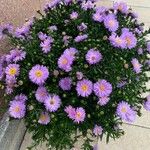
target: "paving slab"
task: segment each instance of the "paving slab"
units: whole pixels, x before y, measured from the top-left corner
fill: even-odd
[[[114,141],[115,140],[110,139],[110,141],[107,145],[104,137],[103,141],[99,141],[98,146],[100,147],[99,150],[149,150],[149,144],[150,134],[150,130],[146,128],[139,127],[126,124],[125,124],[122,126],[125,131],[125,135],[121,137],[121,138]],[[27,150],[27,147],[31,145],[32,142],[31,137],[31,136],[28,132],[25,137],[24,141],[20,149],[21,150]],[[38,146],[36,150],[47,150],[47,149],[44,143],[43,145]],[[80,148],[79,148],[83,140],[84,139],[80,139],[80,143],[79,141],[78,146],[76,143],[76,150],[80,150]]]

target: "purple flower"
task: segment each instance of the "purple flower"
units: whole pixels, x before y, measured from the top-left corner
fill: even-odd
[[[39,123],[43,125],[47,125],[50,121],[50,117],[48,113],[46,112],[42,112],[39,118],[38,123]]]
[[[136,112],[132,109],[128,103],[124,101],[123,101],[119,103],[117,107],[117,112],[116,112],[119,117],[123,120],[127,121],[128,122],[133,122],[134,121],[136,116]]]
[[[76,42],[80,42],[86,40],[88,37],[88,35],[86,34],[82,35],[80,35],[76,37],[75,37],[74,41]]]
[[[6,38],[4,37],[8,34],[12,34],[13,32],[13,28],[11,24],[6,24],[2,26],[0,26],[0,40],[4,38]]]
[[[82,107],[78,107],[77,109],[76,107],[76,111],[74,121],[75,122],[79,124],[79,123],[84,121],[85,119],[86,114],[84,109]]]
[[[86,24],[82,22],[78,27],[77,27],[79,31],[85,31],[87,29],[87,25]]]
[[[62,78],[59,82],[59,85],[61,88],[62,89],[65,91],[67,91],[71,89],[72,79],[69,77],[64,77],[66,78]]]
[[[98,136],[102,134],[103,128],[101,126],[95,125],[94,130],[93,128],[93,133],[97,136]]]
[[[28,36],[30,30],[33,23],[33,19],[32,19],[28,21],[20,28],[17,28],[15,32],[15,36],[18,38],[23,38],[23,40],[25,36]]]
[[[110,98],[108,97],[100,97],[98,103],[100,106],[104,106],[105,105],[109,102]]]
[[[62,0],[52,0],[50,3],[46,4],[45,8],[44,9],[45,13],[46,12],[50,9],[52,9],[52,8],[57,6],[60,2]]]
[[[74,108],[70,105],[68,106],[66,106],[64,110],[67,114],[70,119],[74,120],[75,118],[76,111],[75,108]]]
[[[32,68],[29,73],[29,77],[32,82],[36,84],[40,85],[44,84],[47,79],[49,76],[49,72],[47,68],[48,67],[46,67],[42,65],[36,65],[33,67]]]
[[[64,55],[70,55],[72,57],[76,56],[74,55],[78,53],[78,50],[76,48],[70,47],[71,48],[67,48],[64,52]]]
[[[86,60],[89,64],[93,65],[91,64],[96,64],[100,62],[102,60],[102,56],[100,52],[97,50],[91,49],[87,52],[86,56]]]
[[[97,12],[95,13],[94,13],[92,17],[94,21],[102,22],[104,18],[104,15]]]
[[[88,97],[92,92],[93,88],[93,84],[90,80],[84,79],[82,80],[77,82],[76,90],[79,96],[86,97]]]
[[[112,34],[109,38],[110,41],[113,46],[116,47],[123,49],[126,48],[126,40],[125,42],[124,37],[123,39],[121,35],[120,38],[117,34],[116,36],[116,33],[112,33]]]
[[[109,15],[105,16],[104,20],[104,24],[107,29],[111,32],[113,32],[117,31],[117,30],[119,26],[119,24],[117,20],[115,15],[113,14],[107,14]]]
[[[135,36],[132,32],[128,31],[130,30],[126,28],[123,28],[122,31],[122,35],[121,36],[126,42],[126,48],[127,48],[131,49],[135,47],[137,43],[137,40]]]
[[[133,66],[133,69],[137,75],[138,74],[143,70],[141,70],[142,66],[136,58],[133,58],[131,62]]]
[[[4,71],[1,63],[0,66],[0,81],[3,79],[4,75]]]
[[[64,0],[64,3],[67,5],[71,4],[73,1],[74,0]]]
[[[11,78],[15,77],[19,75],[20,67],[18,64],[9,64],[6,68],[5,72],[7,77],[7,78]]]
[[[25,103],[22,103],[24,102],[13,100],[15,101],[11,101],[10,104],[9,110],[10,116],[16,118],[20,119],[24,117],[25,116],[26,108]]]
[[[56,25],[55,25],[48,27],[49,30],[53,32],[53,31],[57,31],[58,29]]]
[[[123,13],[126,14],[128,13],[128,7],[126,3],[122,2],[115,2],[113,8],[116,10],[118,10]]]
[[[62,54],[60,58],[58,60],[58,67],[63,70],[67,72],[71,71],[72,69],[71,65],[72,65],[74,60],[74,56],[73,56],[66,54]]]
[[[48,54],[46,53],[50,52],[51,48],[51,43],[52,45],[53,41],[52,37],[48,37],[42,42],[41,42],[40,46],[42,49],[43,53]]]
[[[61,100],[59,96],[57,95],[50,95],[45,99],[44,103],[45,107],[46,107],[47,111],[54,112],[58,110],[59,107],[60,109],[61,101]]]
[[[146,101],[144,103],[144,108],[148,111],[150,111],[150,96],[149,94],[146,98]]]
[[[70,14],[70,19],[73,20],[77,19],[78,17],[78,13],[74,11]]]
[[[39,86],[35,94],[36,100],[42,103],[43,103],[48,96],[48,94],[47,90],[44,86],[40,86],[40,88]]]
[[[12,93],[14,88],[16,84],[16,78],[14,77],[6,77],[6,92],[8,95]]]
[[[94,3],[90,0],[82,2],[82,6],[81,7],[85,10],[86,10],[94,8]]]
[[[42,32],[39,32],[38,34],[38,38],[42,41],[46,40],[48,37],[47,35]]]
[[[99,144],[95,144],[93,148],[93,150],[99,150],[98,145]]]
[[[138,49],[138,54],[141,55],[143,54],[143,49],[141,48]]]
[[[28,100],[27,96],[21,93],[21,94],[15,96],[14,100],[16,101],[25,102]]]
[[[76,76],[78,80],[82,80],[83,78],[83,73],[81,72],[76,72]]]
[[[95,95],[97,95],[99,97],[105,97],[109,96],[112,92],[112,85],[107,81],[103,79],[104,80],[100,80],[94,84],[94,89]]]
[[[150,42],[147,42],[147,50],[150,54]]]
[[[123,88],[127,83],[128,82],[123,80],[119,82],[118,81],[117,86],[119,88]]]
[[[20,49],[16,49],[18,48],[12,50],[11,49],[10,54],[6,55],[6,60],[8,63],[13,62],[15,62],[16,64],[16,62],[24,60],[26,56],[26,52]]]
[[[63,39],[64,45],[68,46],[69,42],[69,40],[71,37],[67,35],[65,35],[64,37],[63,35]]]

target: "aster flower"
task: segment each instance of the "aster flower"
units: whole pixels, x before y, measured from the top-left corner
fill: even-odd
[[[79,123],[84,121],[86,116],[85,110],[81,107],[78,107],[77,109],[76,107],[76,111],[74,121],[75,122],[79,124]]]
[[[6,80],[5,80],[7,87],[9,90],[13,90],[14,86],[15,88],[16,82],[17,82],[15,77],[6,77]]]
[[[102,22],[104,18],[104,15],[97,12],[95,13],[94,13],[92,17],[94,21]]]
[[[50,117],[48,113],[46,112],[42,112],[39,118],[38,123],[39,123],[43,125],[47,125],[50,121]]]
[[[117,112],[116,112],[119,117],[123,120],[127,121],[128,122],[133,122],[134,121],[136,116],[136,112],[132,109],[128,103],[124,101],[123,101],[119,103],[117,107]]]
[[[100,52],[97,50],[91,49],[87,52],[86,56],[86,60],[89,64],[93,65],[91,64],[96,64],[100,62],[102,58],[102,56]]]
[[[17,101],[24,102],[28,101],[26,100],[28,99],[26,95],[21,93],[21,94],[15,96],[14,100]]]
[[[137,40],[135,36],[132,32],[128,31],[130,30],[126,28],[123,28],[122,31],[122,35],[121,36],[126,42],[126,47],[130,49],[131,49],[135,47],[137,43]]]
[[[15,62],[16,64],[16,62],[24,60],[26,56],[26,52],[20,49],[16,49],[18,48],[12,50],[11,49],[10,54],[6,55],[6,60],[8,63],[13,62]]]
[[[20,67],[18,64],[9,64],[6,68],[5,72],[7,77],[8,78],[15,77],[19,75]]]
[[[70,105],[68,106],[66,106],[64,110],[67,114],[70,119],[74,120],[75,118],[76,111],[75,108],[74,108]]]
[[[97,136],[98,136],[102,134],[103,128],[101,126],[95,125],[94,130],[93,128],[93,133]]]
[[[82,35],[80,35],[76,37],[75,37],[74,41],[76,42],[80,42],[86,40],[88,37],[88,35],[86,34]]]
[[[133,69],[137,75],[138,74],[143,70],[141,70],[142,66],[136,58],[133,58],[131,62],[133,66]]]
[[[67,35],[66,35],[62,37],[64,38],[63,39],[64,45],[68,46],[67,45],[69,44],[69,40],[71,37]]]
[[[32,82],[36,84],[40,85],[44,84],[47,79],[49,76],[49,72],[47,68],[48,67],[46,67],[42,65],[36,65],[33,67],[32,68],[29,73],[29,77]]]
[[[71,4],[73,1],[74,0],[64,0],[64,3],[67,5]]]
[[[38,34],[38,38],[42,41],[46,40],[48,37],[47,35],[42,32],[39,32]]]
[[[47,110],[48,111],[53,112],[57,111],[61,104],[61,100],[59,96],[57,95],[50,95],[45,99],[44,104]]]
[[[93,88],[93,84],[90,80],[84,79],[82,80],[77,82],[76,90],[79,96],[86,97],[88,97],[92,92]]]
[[[49,26],[48,28],[51,32],[59,30],[58,29],[56,25],[52,25],[54,26]]]
[[[100,97],[98,101],[98,103],[100,106],[104,106],[105,105],[109,102],[110,98],[108,97]]]
[[[51,43],[52,45],[53,41],[52,37],[48,36],[50,37],[48,37],[42,42],[41,42],[40,46],[42,49],[43,53],[48,54],[46,53],[50,52],[51,48]]]
[[[113,7],[115,11],[116,10],[117,10],[125,14],[129,13],[128,12],[128,7],[126,3],[122,2],[115,2]]]
[[[147,42],[147,50],[150,54],[150,42]]]
[[[26,108],[25,103],[22,103],[24,102],[13,100],[15,101],[11,101],[10,104],[9,110],[10,116],[16,118],[20,119],[24,117],[25,116]]]
[[[59,85],[61,88],[62,89],[65,91],[67,91],[71,89],[72,79],[69,77],[64,77],[66,78],[62,78],[59,82]]]
[[[94,8],[94,3],[90,0],[82,2],[82,6],[81,7],[85,10],[86,10]]]
[[[109,15],[105,16],[104,20],[104,24],[107,29],[111,32],[113,32],[117,31],[117,30],[119,26],[119,24],[117,20],[115,15],[113,14],[107,14]]]
[[[78,50],[76,48],[70,47],[71,48],[67,48],[64,52],[65,55],[71,55],[69,56],[76,58],[73,56],[76,56],[74,55],[78,53]]]
[[[70,19],[73,20],[77,19],[78,17],[78,13],[74,11],[70,14]]]
[[[0,40],[4,38],[6,38],[4,37],[8,34],[12,34],[13,32],[13,26],[10,24],[6,24],[2,26],[0,26]]]
[[[47,90],[44,86],[40,86],[40,88],[39,86],[35,94],[36,100],[42,103],[43,103],[48,96],[48,94]]]
[[[47,13],[49,9],[53,9],[52,8],[57,6],[60,2],[62,0],[53,0],[49,3],[47,3],[44,9],[45,12]]]
[[[87,29],[87,25],[86,24],[82,22],[78,27],[77,25],[78,30],[81,31],[85,31]]]
[[[143,49],[141,48],[140,47],[137,51],[139,55],[142,55],[143,53]]]
[[[148,111],[150,111],[150,96],[149,94],[146,98],[146,101],[144,103],[144,108]]]
[[[93,147],[93,150],[99,150],[98,145],[99,144],[95,144]]]
[[[69,55],[65,54],[62,54],[58,60],[58,67],[63,70],[67,72],[71,71],[72,69],[71,65],[72,65],[74,60],[74,56]]]
[[[126,42],[124,38],[123,39],[121,35],[120,38],[117,34],[116,36],[116,33],[112,33],[110,37],[109,38],[110,42],[113,46],[118,48],[125,49],[126,47]]]
[[[117,86],[119,88],[123,88],[127,83],[127,81],[123,80],[119,82],[118,81]]]
[[[18,38],[23,38],[23,40],[25,36],[28,36],[30,30],[33,23],[33,19],[32,19],[28,21],[20,28],[17,28],[15,32],[15,36]]]
[[[82,80],[83,78],[83,73],[81,72],[76,72],[76,76],[78,80]]]
[[[112,92],[112,85],[107,81],[103,79],[104,80],[100,80],[94,84],[94,91],[95,95],[97,95],[99,97],[105,97],[109,96]]]

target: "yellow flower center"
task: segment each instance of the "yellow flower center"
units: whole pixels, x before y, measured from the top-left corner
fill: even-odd
[[[102,83],[99,88],[102,92],[103,91],[105,90],[105,87]]]
[[[81,117],[81,113],[79,112],[77,112],[76,115],[77,118],[80,118]]]
[[[124,113],[128,112],[127,111],[125,107],[124,107],[120,110]]]
[[[43,73],[41,70],[37,70],[35,73],[36,77],[42,77]]]
[[[81,88],[85,93],[88,89],[88,86],[85,84],[83,84]]]
[[[119,38],[117,38],[116,41],[117,44],[121,44],[122,42],[123,41]]]
[[[42,114],[41,113],[40,120],[42,121],[46,121],[47,117],[46,119],[46,115]]]
[[[109,23],[109,24],[111,27],[114,26],[114,20],[110,20]]]
[[[128,37],[126,37],[126,41],[129,46],[131,43],[131,39]]]
[[[119,10],[121,11],[123,8],[124,7],[120,4],[118,7]]]
[[[17,69],[15,68],[11,68],[9,71],[9,75],[13,76],[17,73]]]
[[[62,61],[62,64],[66,65],[68,62],[68,61],[65,57]]]
[[[50,103],[52,106],[55,102],[55,100],[53,99],[52,100],[51,98]]]
[[[14,110],[17,114],[20,110],[20,109],[17,105]]]

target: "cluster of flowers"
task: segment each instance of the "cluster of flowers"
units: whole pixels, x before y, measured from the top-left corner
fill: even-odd
[[[57,60],[57,70],[54,71],[54,74],[58,74],[60,70],[65,72],[65,74],[68,73],[68,76],[60,79],[58,84],[61,90],[66,91],[72,90],[70,89],[75,87],[76,94],[78,97],[82,97],[87,98],[92,94],[97,97],[98,101],[97,104],[100,106],[104,106],[110,101],[110,97],[113,92],[113,84],[108,81],[104,79],[97,79],[97,82],[94,83],[85,76],[82,71],[77,71],[76,74],[77,81],[73,84],[73,77],[69,76],[69,74],[73,69],[74,62],[77,60],[77,56],[80,57],[80,51],[73,47],[69,47],[63,51],[63,52]],[[110,34],[108,40],[113,47],[120,50],[124,50],[128,51],[136,48],[137,42],[136,33],[140,34],[144,30],[139,26],[136,30],[132,30],[127,28],[122,28],[120,36],[118,33],[119,26],[119,22],[117,19],[117,13],[120,12],[125,15],[129,15],[129,10],[126,4],[121,2],[119,3],[115,3],[113,7],[113,11],[109,13],[108,9],[104,7],[95,8],[94,4],[95,0],[89,0],[85,1],[77,0],[83,10],[93,9],[96,11],[92,14],[91,18],[94,22],[103,24]],[[35,93],[35,97],[38,102],[44,105],[45,110],[40,114],[39,118],[38,123],[46,125],[50,122],[50,113],[55,112],[61,107],[62,101],[60,96],[55,93],[49,93],[45,85],[47,80],[51,75],[49,66],[38,64],[34,64],[28,72],[29,80],[37,86]],[[14,88],[22,84],[22,83],[16,80],[21,73],[19,62],[24,60],[26,57],[26,52],[19,48],[17,48],[10,51],[10,53],[0,58],[0,79],[4,79],[6,86],[6,94],[13,94]],[[22,93],[15,96],[13,100],[10,103],[9,111],[11,116],[15,118],[24,118],[26,111],[26,102],[28,99],[28,97]],[[116,111],[116,115],[125,121],[129,122],[133,122],[137,114],[136,109],[126,102],[126,100],[122,100],[117,106]],[[67,115],[73,122],[78,124],[84,122],[86,118],[86,110],[82,107],[78,106],[76,108],[70,105],[64,107],[64,111]],[[105,59],[101,50],[94,48],[90,48],[85,55],[85,59],[89,66],[100,64]],[[37,36],[40,41],[39,45],[41,49],[44,54],[51,53],[53,43],[55,43],[55,39],[51,36],[40,31]],[[28,20],[21,28],[17,28],[13,35],[15,38],[24,39],[28,36],[30,36],[29,32],[33,24],[33,20]],[[86,40],[90,37],[85,33],[83,32],[88,30],[88,24],[83,22],[79,24],[78,23],[77,28],[81,33],[73,39],[73,43],[77,44]],[[141,74],[143,66],[140,61],[136,58],[132,58],[131,63],[133,67],[134,74]],[[0,38],[4,37],[6,33],[12,33],[12,25],[7,25],[0,28]],[[45,6],[45,12],[47,12],[55,7],[63,1],[60,0],[54,0],[50,3]],[[100,124],[96,124],[93,129],[93,133],[97,136],[102,134],[103,130],[102,126]],[[80,17],[79,13],[73,10],[69,16],[71,21],[74,21]],[[145,109],[150,111],[150,96],[148,96],[144,104]],[[70,36],[65,35],[62,40],[65,46],[68,46]],[[126,79],[116,84],[119,89],[127,84]],[[64,0],[64,5],[70,5],[75,1],[71,0]],[[52,32],[58,30],[56,25],[47,28]],[[144,50],[140,47],[137,51],[138,55],[142,55]],[[147,44],[147,50],[150,54],[150,41]],[[137,18],[136,14],[131,13],[132,17]],[[147,63],[150,67],[150,60],[144,63]]]

